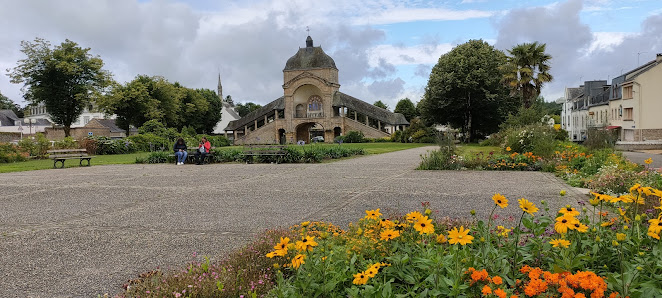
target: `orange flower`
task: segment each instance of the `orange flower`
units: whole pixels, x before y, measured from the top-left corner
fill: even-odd
[[[503,281],[501,277],[497,276],[495,276],[492,278],[492,282],[496,285],[501,285]]]
[[[473,271],[473,273],[471,275],[472,282],[477,282],[482,280],[486,280],[490,277],[489,276],[488,272],[484,269],[483,270],[477,271]]]
[[[482,289],[481,294],[482,292],[483,296],[487,296],[491,294],[492,294],[492,289],[487,285],[485,285]]]
[[[497,289],[493,291],[493,294],[500,298],[505,298],[507,297],[507,293],[502,289],[498,288]]]
[[[531,280],[524,290],[525,294],[530,297],[535,296],[544,292],[547,290],[547,283],[541,280],[536,278],[537,279],[531,279]],[[536,269],[540,270],[539,268]]]

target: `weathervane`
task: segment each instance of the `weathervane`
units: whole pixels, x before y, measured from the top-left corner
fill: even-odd
[[[310,34],[310,32],[309,34],[310,30],[308,26],[306,26],[306,30],[309,37]]]

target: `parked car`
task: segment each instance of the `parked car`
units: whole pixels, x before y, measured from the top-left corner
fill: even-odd
[[[324,142],[324,137],[322,136],[316,136],[312,138],[311,141],[312,142]]]

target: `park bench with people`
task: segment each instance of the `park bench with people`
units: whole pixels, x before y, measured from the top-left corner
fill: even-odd
[[[49,158],[54,161],[54,168],[58,168],[57,163],[60,162],[60,168],[64,168],[64,164],[65,160],[74,159],[78,159],[80,166],[90,166],[90,161],[94,156],[89,156],[86,149],[58,149],[56,150],[51,150],[47,151]],[[85,165],[83,163],[84,159],[88,163]]]
[[[187,150],[188,155],[187,156],[187,163],[195,163],[195,155],[199,148],[200,147],[188,147]],[[212,163],[214,155],[212,150],[216,148],[217,147],[211,147],[211,148],[210,152],[206,153],[205,158],[206,161],[203,161],[203,163]],[[174,153],[170,154],[169,155],[169,156],[176,157]],[[177,163],[177,159],[175,158],[175,163]]]
[[[283,145],[246,145],[242,154],[245,157],[251,157],[251,158],[246,158],[247,162],[252,163],[252,157],[256,156],[267,156],[282,157],[288,154],[286,150],[287,146]],[[279,159],[278,157],[275,162],[278,163]]]

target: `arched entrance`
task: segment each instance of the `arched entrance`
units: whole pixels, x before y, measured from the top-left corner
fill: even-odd
[[[308,122],[300,124],[296,127],[296,135],[297,141],[303,141],[307,143],[311,143],[311,140],[315,138],[319,140],[320,136],[323,141],[324,133],[324,129],[322,125],[318,123],[312,122]]]
[[[284,145],[286,142],[286,138],[285,129],[279,129],[278,132],[278,140],[279,144]]]
[[[335,127],[334,130],[334,138],[335,138],[341,135],[342,131],[343,130],[339,127]]]

